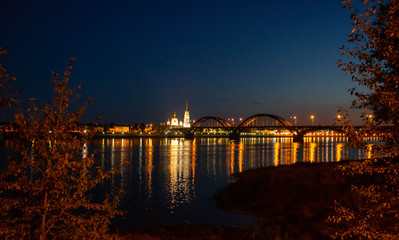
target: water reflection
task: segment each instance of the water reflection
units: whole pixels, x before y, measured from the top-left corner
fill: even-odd
[[[220,223],[233,224],[240,223],[240,216],[232,216],[214,209],[209,201],[214,193],[229,182],[231,174],[259,167],[277,166],[299,162],[329,162],[340,161],[344,159],[363,159],[371,156],[371,145],[366,150],[360,149],[349,149],[345,146],[347,139],[343,137],[305,137],[304,143],[293,143],[291,138],[244,138],[239,141],[231,141],[225,138],[201,138],[192,140],[159,138],[117,139],[104,139],[94,140],[89,147],[98,149],[97,158],[103,168],[110,169],[129,161],[129,165],[122,168],[119,175],[112,178],[110,184],[111,189],[122,187],[127,193],[123,203],[126,210],[129,224],[135,224],[147,221],[175,222],[182,223],[189,221],[204,224]]]
[[[226,157],[226,167],[225,167],[227,175],[231,175],[233,173],[238,172],[242,172],[243,170],[243,164],[244,156],[243,158],[245,146],[246,145],[242,142],[238,141],[231,141],[229,146],[228,157]],[[223,144],[222,140],[220,139],[218,143],[219,144]]]
[[[168,180],[167,187],[169,191],[170,203],[168,208],[173,209],[181,204],[183,204],[191,201],[191,197],[194,195],[193,190],[195,189],[194,182],[194,178],[192,173],[195,172],[195,164],[193,165],[191,160],[193,155],[193,149],[190,141],[186,141],[183,139],[172,139],[169,146],[167,155],[165,155],[166,159],[167,166]]]
[[[148,146],[147,150],[148,160],[144,162],[146,162],[145,167],[147,183],[147,194],[146,196],[148,200],[151,199],[152,195],[152,180],[153,164],[153,146],[152,141],[154,141],[150,138],[146,140],[148,140]]]

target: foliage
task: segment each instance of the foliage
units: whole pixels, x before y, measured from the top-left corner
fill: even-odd
[[[84,113],[86,105],[70,113],[71,103],[75,96],[74,91],[67,87],[71,73],[71,60],[63,74],[52,74],[55,95],[52,102],[47,104],[41,109],[31,102],[27,111],[26,116],[22,113],[17,114],[15,119],[18,131],[18,135],[15,140],[15,149],[19,156],[14,159],[9,159],[7,170],[0,175],[0,239],[118,239],[118,235],[109,233],[110,218],[122,213],[116,209],[121,195],[108,196],[101,199],[95,199],[89,194],[94,193],[96,186],[112,176],[117,170],[104,171],[94,163],[94,153],[81,156],[83,145],[91,136],[84,136],[79,139],[71,133],[78,128],[77,122]]]
[[[145,131],[146,126],[145,123],[141,123],[140,126],[141,131],[144,132],[145,132]]]
[[[10,75],[4,67],[0,64],[0,109],[10,106],[15,100],[14,98],[5,95],[7,90],[9,89],[9,86],[10,80],[15,80],[15,78],[11,76]],[[0,46],[0,56],[5,55],[6,55],[6,51]]]
[[[346,174],[364,176],[367,180],[364,184],[352,186],[353,191],[357,194],[358,198],[354,199],[350,202],[337,202],[335,206],[335,214],[328,218],[339,227],[332,236],[339,239],[399,239],[399,223],[396,219],[399,215],[399,127],[399,0],[362,0],[362,3],[354,3],[350,0],[344,0],[343,5],[350,10],[354,28],[349,35],[349,47],[342,47],[342,53],[352,60],[345,61],[339,60],[338,65],[346,74],[351,76],[353,81],[361,87],[350,89],[350,93],[356,97],[352,105],[364,109],[369,109],[373,111],[373,115],[364,114],[365,125],[362,130],[358,131],[349,123],[345,122],[344,126],[349,135],[351,145],[364,145],[363,138],[374,134],[381,137],[383,143],[372,148],[372,156],[366,160],[345,165],[340,169]],[[390,126],[389,131],[386,126]]]

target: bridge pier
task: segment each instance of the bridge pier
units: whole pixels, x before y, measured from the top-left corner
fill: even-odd
[[[189,140],[194,139],[194,133],[188,132],[184,134],[185,139]]]
[[[240,140],[240,133],[238,132],[232,131],[229,135],[230,140]]]
[[[293,135],[293,142],[297,142],[302,143],[304,142],[304,135],[300,134],[296,135]]]

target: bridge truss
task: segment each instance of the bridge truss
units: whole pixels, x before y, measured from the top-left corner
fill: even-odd
[[[292,136],[294,142],[303,142],[303,138],[306,133],[323,130],[341,132],[343,127],[337,126],[295,126],[285,119],[276,115],[270,114],[256,114],[236,124],[230,120],[230,122],[219,117],[211,116],[203,117],[199,119],[189,128],[181,128],[180,131],[184,132],[186,139],[193,139],[196,132],[202,132],[206,130],[215,129],[228,133],[230,139],[238,140],[242,134],[242,133],[254,131],[273,132],[279,131],[279,132],[287,134],[287,136]]]

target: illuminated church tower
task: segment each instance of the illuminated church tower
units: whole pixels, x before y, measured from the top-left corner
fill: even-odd
[[[173,126],[179,126],[179,122],[177,116],[176,118],[176,113],[174,113],[174,116],[171,120],[171,121],[170,125]]]
[[[190,127],[190,120],[188,108],[188,102],[186,102],[186,109],[184,114],[183,127],[187,128]]]

